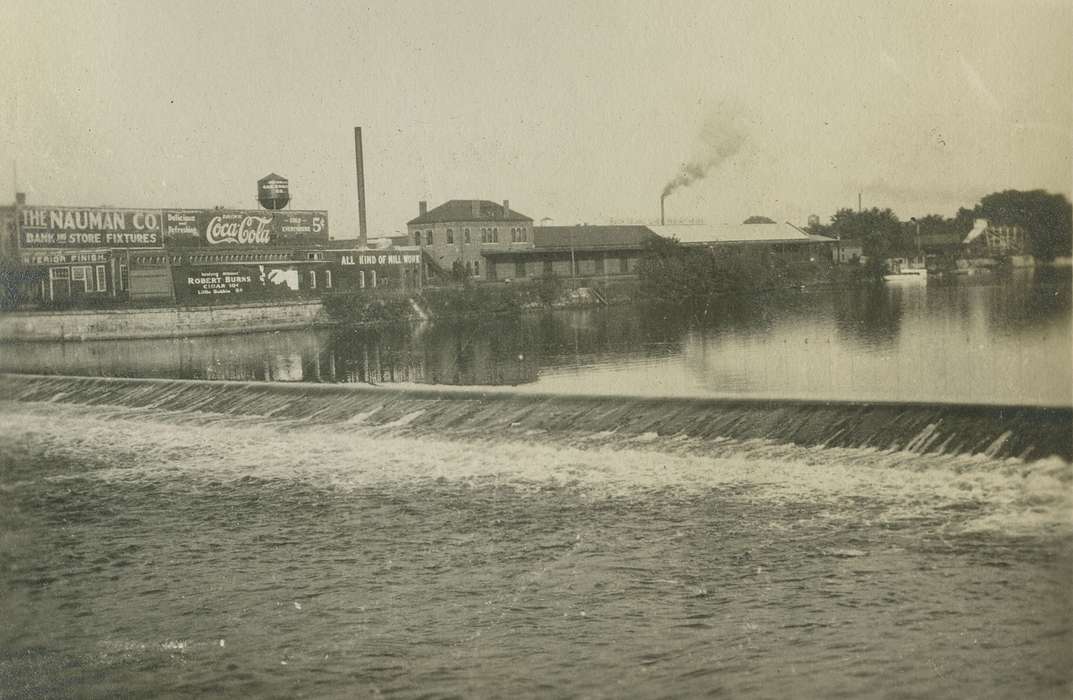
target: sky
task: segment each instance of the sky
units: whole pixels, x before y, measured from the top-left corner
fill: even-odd
[[[659,216],[659,197],[668,187],[667,217],[729,224],[754,214],[804,224],[811,213],[825,221],[841,206],[890,207],[903,219],[933,212],[949,216],[990,192],[1012,188],[1069,193],[1073,185],[1073,3],[1033,1],[882,2],[866,0],[539,2],[320,2],[74,1],[8,0],[0,34],[0,201],[10,201],[17,186],[32,204],[138,207],[256,207],[256,180],[272,171],[290,179],[293,208],[328,209],[333,238],[357,234],[353,127],[362,126],[370,236],[402,232],[423,199],[432,207],[448,199],[510,200],[512,209],[556,225],[651,221]]]

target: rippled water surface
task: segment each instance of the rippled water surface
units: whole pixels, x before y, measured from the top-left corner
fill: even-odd
[[[627,439],[608,434],[436,436],[402,426],[378,427],[99,406],[0,402],[3,595],[0,694],[12,697],[133,696],[482,697],[1066,697],[1071,687],[1070,464],[1054,459],[1034,462],[780,445],[757,441],[698,444],[646,434]]]
[[[0,345],[0,371],[116,376],[392,384],[512,385],[522,390],[582,393],[922,401],[1073,405],[1073,318],[1068,271],[1042,270],[1012,278],[968,278],[963,283],[797,293],[773,298],[721,300],[705,319],[689,320],[632,307],[530,314],[521,318],[371,329],[362,328],[182,339]]]
[[[1073,692],[1073,466],[1061,458],[958,453],[950,409],[921,429],[909,406],[852,446],[835,447],[848,428],[808,403],[787,412],[799,424],[782,443],[736,425],[756,412],[720,415],[727,433],[607,426],[604,398],[538,403],[532,392],[917,400],[1071,405],[1069,277],[863,292],[808,294],[718,311],[695,324],[631,309],[572,311],[479,323],[172,340],[0,346],[0,371],[194,379],[516,386],[509,402],[442,401],[443,391],[423,392],[419,410],[397,403],[387,420],[333,398],[354,389],[25,378],[39,393],[0,395],[0,697],[1067,698]]]

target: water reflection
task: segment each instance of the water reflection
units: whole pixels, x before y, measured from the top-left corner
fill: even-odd
[[[796,398],[940,400],[1073,404],[1070,356],[1071,332],[1069,276],[1047,272],[1041,277],[952,284],[813,293],[715,303],[701,324],[671,313],[634,307],[553,312],[510,319],[365,328],[327,329],[185,339],[0,345],[0,370],[23,372],[235,380],[518,386],[550,391],[695,395],[728,394]]]
[[[926,295],[926,287],[908,288],[893,287],[889,288],[880,287],[864,289],[855,294],[833,296],[835,320],[840,337],[868,348],[891,345],[896,341],[900,330],[903,307],[914,302],[914,292]]]

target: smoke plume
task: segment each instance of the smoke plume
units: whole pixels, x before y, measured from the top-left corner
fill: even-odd
[[[697,154],[690,160],[682,165],[677,175],[665,185],[661,196],[666,197],[678,189],[692,184],[707,177],[710,172],[738,152],[746,139],[745,131],[736,113],[721,112],[712,113],[705,121],[699,134],[699,146]]]

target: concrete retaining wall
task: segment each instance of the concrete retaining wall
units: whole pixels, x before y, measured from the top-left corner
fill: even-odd
[[[72,341],[110,339],[178,337],[297,328],[329,324],[330,320],[319,301],[176,308],[38,312],[16,312],[0,314],[0,341]]]

